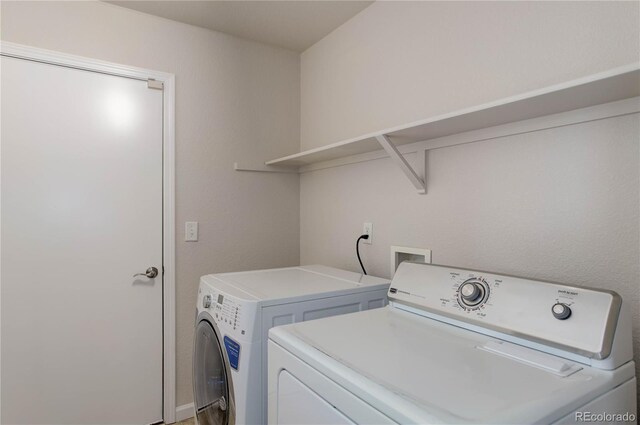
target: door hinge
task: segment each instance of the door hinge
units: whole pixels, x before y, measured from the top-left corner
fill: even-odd
[[[158,81],[150,78],[150,79],[147,80],[148,86],[148,88],[153,89],[159,90],[163,90],[164,86],[164,85],[162,81]]]

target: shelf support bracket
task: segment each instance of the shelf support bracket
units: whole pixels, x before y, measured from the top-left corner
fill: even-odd
[[[394,162],[399,167],[414,186],[419,194],[426,194],[426,187],[425,180],[418,176],[418,175],[391,141],[387,135],[382,134],[382,135],[374,136],[381,146],[387,153]],[[426,153],[418,151],[419,156],[418,161],[426,161]],[[426,166],[422,168],[426,170]],[[424,174],[426,178],[426,172]]]

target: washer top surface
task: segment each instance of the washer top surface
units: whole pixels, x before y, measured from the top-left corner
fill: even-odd
[[[241,299],[259,301],[295,298],[311,298],[321,294],[343,293],[375,290],[384,288],[390,284],[389,280],[319,265],[296,267],[207,275],[202,277],[202,281]]]
[[[396,421],[403,423],[548,423],[565,415],[634,376],[634,365],[631,361],[613,371],[601,370],[519,346],[514,347],[551,368],[566,363],[570,374],[564,377],[543,368],[480,348],[504,343],[498,339],[391,307],[273,328],[270,332],[270,339]]]

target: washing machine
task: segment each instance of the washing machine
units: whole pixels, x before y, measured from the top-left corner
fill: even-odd
[[[271,329],[269,336],[268,395],[270,424],[503,424],[637,423],[636,384],[629,307],[615,292],[533,280],[457,268],[404,262],[400,265],[389,289],[389,305],[384,308]]]
[[[193,359],[194,406],[197,423],[203,425],[265,424],[267,420],[266,374],[268,329],[277,326],[386,306],[389,280],[319,265],[298,267],[206,275],[201,278],[198,294]]]

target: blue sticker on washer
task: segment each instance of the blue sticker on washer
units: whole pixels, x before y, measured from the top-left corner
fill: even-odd
[[[224,336],[224,343],[227,353],[229,359],[230,365],[234,370],[238,370],[240,351],[240,346],[237,342],[226,336]]]

